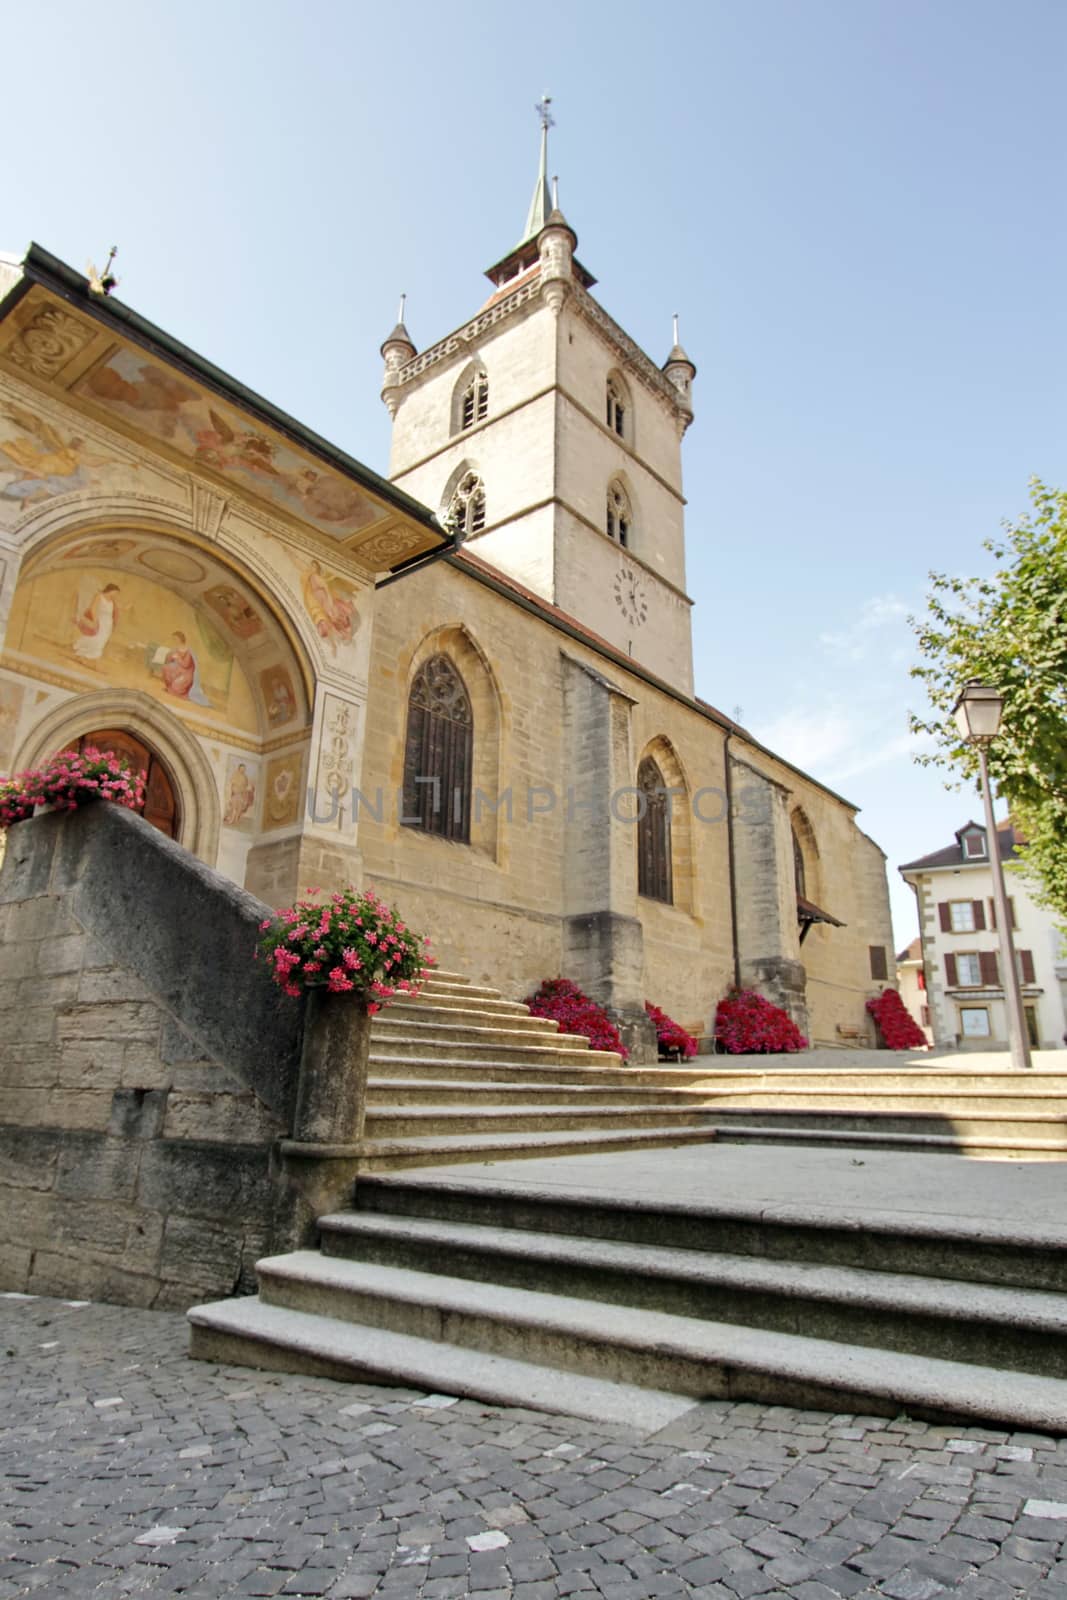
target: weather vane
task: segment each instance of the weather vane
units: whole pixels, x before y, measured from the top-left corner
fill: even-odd
[[[554,124],[554,119],[549,110],[553,98],[546,93],[536,105],[535,109],[539,117],[542,129],[546,130]]]

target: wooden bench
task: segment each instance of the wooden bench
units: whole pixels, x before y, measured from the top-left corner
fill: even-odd
[[[847,1025],[839,1023],[836,1026],[836,1034],[843,1039],[858,1041],[863,1041],[867,1038],[866,1030],[860,1025]]]

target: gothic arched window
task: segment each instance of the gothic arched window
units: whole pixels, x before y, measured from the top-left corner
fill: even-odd
[[[799,898],[806,899],[806,871],[803,850],[799,837],[794,827],[792,834],[794,864],[795,890]]]
[[[486,519],[486,503],[484,486],[480,477],[475,471],[469,471],[461,479],[454,492],[447,516],[447,526],[463,539],[479,532],[484,528]]]
[[[453,840],[469,843],[473,752],[473,717],[469,695],[461,675],[448,657],[438,654],[426,661],[415,676],[409,695],[403,790],[404,795],[403,824]]]
[[[637,784],[641,799],[641,810],[638,822],[638,891],[641,896],[673,904],[671,857],[671,831],[670,798],[659,767],[651,757],[644,757],[638,767]]]
[[[620,438],[626,438],[626,422],[628,406],[627,398],[620,382],[615,377],[609,377],[606,386],[606,419],[608,427]]]
[[[632,514],[628,496],[620,483],[614,482],[609,487],[607,495],[606,514],[606,529],[608,536],[624,547],[628,546],[632,524]]]
[[[463,394],[461,405],[461,429],[465,430],[486,419],[488,410],[488,379],[485,372],[476,372]]]

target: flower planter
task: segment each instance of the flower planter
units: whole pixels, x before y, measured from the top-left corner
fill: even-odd
[[[352,1145],[361,1138],[364,1122],[371,1019],[365,1000],[353,994],[331,992],[324,987],[315,987],[307,992],[304,1035],[293,1134],[294,1141],[323,1146]]]

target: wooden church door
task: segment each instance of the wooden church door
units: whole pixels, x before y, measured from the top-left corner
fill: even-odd
[[[173,782],[166,768],[150,747],[125,730],[117,729],[103,729],[85,734],[78,740],[77,749],[80,754],[88,745],[106,753],[115,753],[134,771],[145,775],[145,795],[142,813],[147,821],[168,837],[176,838],[180,824],[180,807]]]

